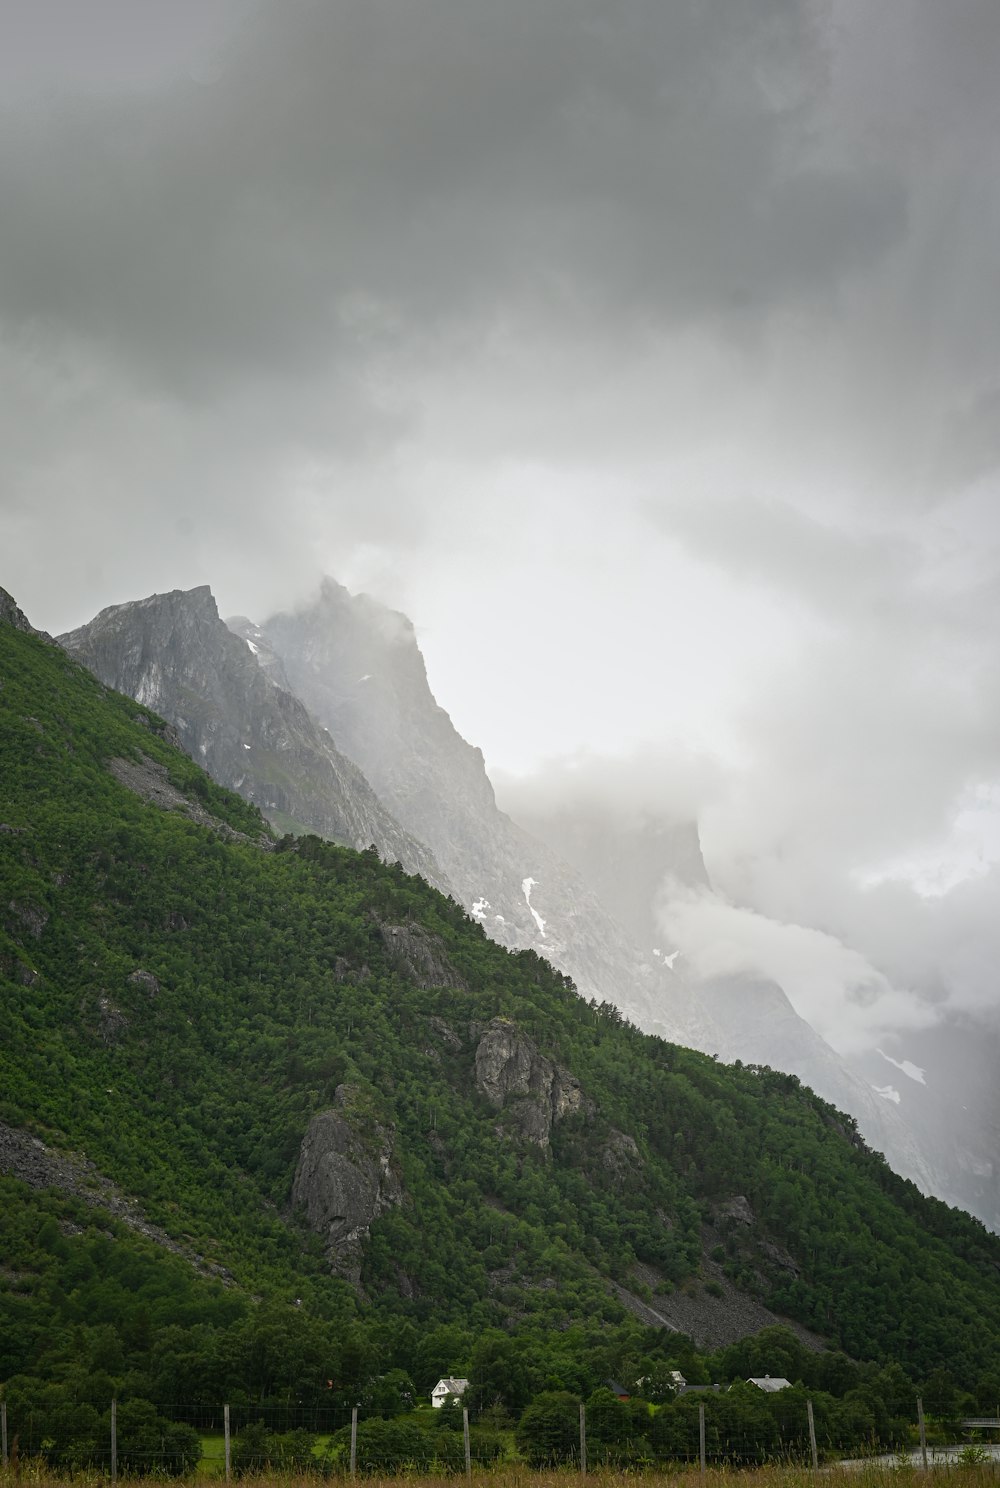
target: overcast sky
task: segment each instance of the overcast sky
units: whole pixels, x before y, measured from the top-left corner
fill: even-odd
[[[260,617],[307,594],[324,570],[407,611],[417,626],[437,696],[495,771],[593,791],[619,773],[637,794],[700,816],[716,898],[666,897],[664,922],[694,966],[728,937],[747,965],[783,970],[799,1005],[845,1048],[952,1006],[992,1009],[1000,825],[1000,520],[1000,173],[1000,9],[995,0],[830,0],[314,0],[0,0],[0,577],[38,625],[57,633],[116,601],[209,581],[223,609]]]

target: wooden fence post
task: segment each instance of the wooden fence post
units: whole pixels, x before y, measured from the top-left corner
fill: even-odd
[[[701,1474],[704,1476],[706,1472],[706,1438],[705,1407],[704,1402],[699,1402],[699,1444],[700,1466]]]
[[[581,1400],[579,1410],[580,1468],[581,1474],[585,1476],[587,1472],[586,1422],[586,1413],[585,1404]]]
[[[927,1469],[928,1465],[926,1434],[926,1430],[922,1402],[922,1398],[917,1397],[917,1406],[918,1420],[922,1465],[923,1469]]]
[[[356,1473],[357,1441],[358,1407],[355,1405],[352,1409],[350,1450],[350,1474],[353,1479]]]
[[[471,1450],[469,1426],[469,1416],[467,1407],[463,1407],[463,1432],[465,1464],[467,1478],[471,1482],[472,1473],[471,1456]]]
[[[231,1442],[230,1419],[230,1405],[224,1404],[224,1442],[225,1476],[227,1483],[231,1478]]]
[[[818,1454],[815,1427],[813,1405],[811,1399],[806,1401],[812,1465],[814,1470],[818,1470]]]
[[[113,1485],[117,1482],[117,1401],[112,1398],[111,1405],[111,1481]]]
[[[8,1464],[8,1443],[7,1420],[7,1406],[6,1402],[0,1402],[0,1450],[2,1450],[2,1464],[5,1468]]]

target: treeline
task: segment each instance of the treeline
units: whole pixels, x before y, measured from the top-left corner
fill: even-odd
[[[230,1405],[233,1468],[238,1475],[270,1468],[299,1472],[340,1472],[349,1461],[351,1397],[355,1397],[357,1465],[363,1470],[459,1468],[464,1464],[462,1408],[456,1399],[438,1411],[428,1408],[434,1361],[459,1341],[442,1331],[414,1340],[376,1340],[317,1333],[301,1344],[295,1308],[271,1309],[242,1316],[210,1345],[208,1324],[135,1332],[127,1351],[108,1326],[76,1329],[65,1341],[58,1381],[16,1375],[3,1388],[13,1446],[20,1457],[39,1457],[59,1471],[108,1465],[111,1435],[110,1400],[116,1399],[118,1466],[132,1473],[190,1473],[206,1450],[203,1438],[223,1431],[221,1401],[193,1398],[212,1370]],[[537,1467],[579,1462],[581,1402],[585,1407],[588,1462],[623,1467],[697,1459],[703,1406],[708,1458],[736,1465],[809,1457],[808,1400],[819,1451],[829,1457],[899,1449],[913,1442],[917,1395],[922,1395],[932,1440],[955,1440],[961,1415],[988,1410],[997,1375],[985,1376],[976,1392],[962,1392],[945,1370],[914,1381],[897,1365],[860,1364],[839,1353],[809,1351],[787,1328],[772,1328],[715,1353],[699,1353],[687,1338],[628,1327],[603,1331],[578,1329],[547,1353],[543,1335],[515,1338],[499,1333],[465,1341],[469,1386],[462,1400],[471,1415],[471,1460],[482,1465],[513,1456]],[[767,1373],[765,1362],[794,1381],[790,1388],[767,1394],[748,1382]],[[154,1404],[157,1385],[189,1383],[186,1397]],[[622,1366],[613,1387],[599,1375],[609,1360]],[[267,1393],[260,1393],[262,1356],[271,1351]],[[680,1372],[687,1384],[715,1381],[715,1389],[678,1390]],[[336,1379],[317,1377],[316,1368],[333,1368]]]

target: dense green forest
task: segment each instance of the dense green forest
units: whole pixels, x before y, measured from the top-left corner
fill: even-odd
[[[531,952],[505,953],[456,904],[398,867],[312,838],[274,842],[254,809],[219,788],[171,744],[164,724],[133,702],[111,693],[46,641],[0,623],[0,1160],[27,1132],[72,1166],[78,1181],[51,1186],[0,1176],[0,1379],[15,1422],[41,1411],[50,1444],[98,1435],[111,1393],[132,1404],[136,1432],[167,1442],[167,1418],[213,1427],[221,1400],[292,1410],[342,1410],[361,1400],[373,1418],[393,1415],[442,1374],[469,1374],[474,1408],[519,1414],[540,1397],[588,1397],[610,1375],[634,1384],[680,1366],[695,1380],[781,1372],[841,1402],[860,1389],[867,1403],[854,1426],[890,1435],[919,1385],[953,1408],[959,1391],[992,1410],[999,1395],[1000,1242],[975,1221],[921,1195],[860,1142],[854,1124],[784,1073],[730,1066],[637,1032],[612,1007],[583,1003],[566,980]],[[339,1101],[360,1135],[388,1134],[399,1201],[375,1217],[354,1262],[331,1260],[290,1191],[309,1121]],[[705,1287],[705,1223],[726,1281],[828,1340],[831,1353],[812,1353],[783,1333],[759,1355],[696,1352],[688,1339],[630,1316],[614,1286],[648,1300]],[[578,1092],[542,1143],[526,1135],[523,1101],[491,1102],[477,1080],[476,1049],[501,1018]],[[395,954],[387,927],[416,927],[442,971],[437,984]],[[163,786],[158,805],[142,799],[115,760]],[[193,1448],[178,1426],[171,1461],[186,1464]],[[738,1195],[751,1222],[732,1217]]]

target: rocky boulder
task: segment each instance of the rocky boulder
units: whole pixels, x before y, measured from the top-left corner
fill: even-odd
[[[361,1249],[374,1219],[402,1201],[403,1193],[398,1171],[392,1163],[393,1131],[372,1118],[352,1087],[338,1086],[334,1107],[313,1117],[302,1142],[292,1190],[292,1204],[301,1207],[311,1228],[323,1237],[332,1269],[356,1282],[360,1275]]]
[[[509,1111],[524,1138],[547,1150],[553,1125],[571,1115],[581,1112],[588,1114],[594,1108],[574,1076],[542,1055],[532,1040],[507,1019],[498,1017],[492,1020],[480,1034],[475,1056],[476,1087],[496,1109]]]
[[[617,1188],[623,1188],[629,1183],[638,1178],[642,1165],[641,1155],[637,1144],[631,1136],[613,1128],[600,1150],[600,1163],[605,1177]]]
[[[379,930],[392,969],[415,986],[424,989],[441,987],[463,989],[466,984],[449,960],[442,941],[416,924],[406,925],[393,925],[379,924]]]

